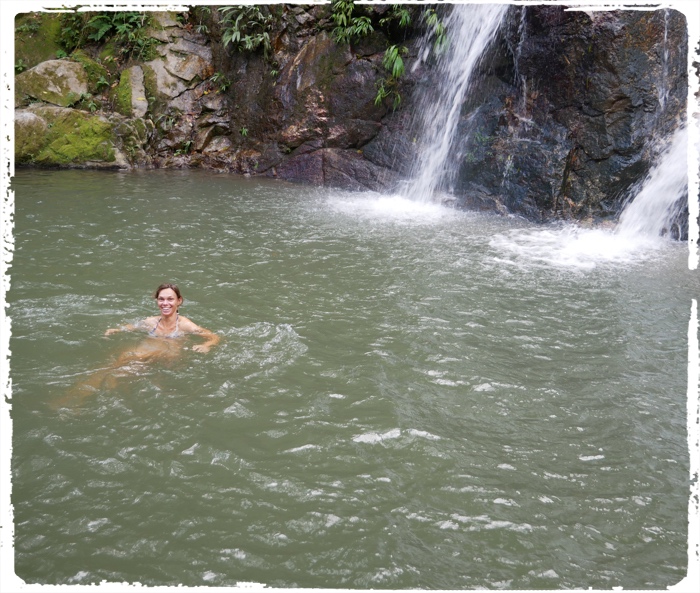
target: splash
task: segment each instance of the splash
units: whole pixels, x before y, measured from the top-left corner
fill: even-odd
[[[674,226],[688,190],[687,161],[687,130],[681,127],[662,150],[657,161],[633,197],[626,205],[615,228],[586,228],[574,225],[554,226],[536,229],[521,229],[495,236],[489,244],[499,253],[496,260],[504,264],[553,266],[572,269],[591,269],[603,265],[629,265],[643,262],[670,244],[668,236],[675,236]]]
[[[680,232],[675,221],[683,204],[688,191],[688,170],[687,153],[688,139],[686,127],[682,127],[677,131],[661,153],[660,157],[645,179],[639,192],[622,212],[617,230],[618,235],[628,237],[640,236],[653,238],[669,234],[676,237]]]
[[[356,194],[351,196],[335,195],[328,200],[330,208],[337,212],[376,221],[418,224],[422,225],[436,223],[455,216],[455,211],[438,203],[414,201],[400,195],[384,195],[369,192]]]

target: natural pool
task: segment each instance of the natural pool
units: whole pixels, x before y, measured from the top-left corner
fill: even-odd
[[[8,313],[12,321],[11,358],[16,573],[29,583],[139,582],[150,585],[229,585],[252,580],[272,587],[415,588],[662,588],[679,582],[686,572],[689,469],[686,426],[688,322],[698,274],[687,269],[687,246],[678,243],[622,244],[609,232],[560,227],[537,227],[519,219],[460,212],[388,196],[353,194],[197,172],[162,171],[133,173],[19,170],[15,178],[15,245]],[[151,292],[163,280],[178,282],[186,300],[181,312],[225,339],[207,356],[187,350],[175,361],[140,368],[66,410],[52,405],[88,375],[142,338],[130,332],[103,338],[104,329],[156,314]]]

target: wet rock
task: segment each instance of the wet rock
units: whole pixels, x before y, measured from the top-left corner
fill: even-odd
[[[392,114],[383,120],[381,128],[374,138],[362,147],[364,157],[376,165],[387,169],[402,177],[406,178],[410,175],[412,166],[417,157],[416,150],[416,137],[412,134],[412,116],[406,109]]]
[[[325,186],[358,191],[364,191],[368,190],[379,191],[387,190],[395,184],[397,178],[387,170],[377,166],[363,158],[359,151],[332,149],[325,149],[321,151],[323,158],[323,173]]]
[[[329,113],[334,117],[340,120],[361,120],[379,122],[386,113],[386,107],[375,103],[377,92],[377,82],[380,76],[379,66],[369,59],[354,59],[344,66],[341,72],[334,76],[329,86],[328,95]]]
[[[360,152],[352,150],[326,148],[307,152],[302,151],[284,160],[274,168],[274,175],[278,177],[289,181],[307,183],[311,182],[316,185],[358,191],[365,191],[370,190],[379,191],[389,189],[396,181],[396,176],[382,167],[377,166],[363,158]]]
[[[275,167],[277,177],[293,182],[306,183],[310,183],[319,186],[324,186],[323,154],[319,151],[302,154],[287,159]]]
[[[331,148],[358,148],[363,146],[375,137],[381,129],[381,123],[373,121],[359,120],[346,120],[330,127],[327,138],[327,146]]]
[[[473,124],[462,127],[456,188],[465,205],[480,187],[510,210],[536,220],[559,216],[578,219],[614,216],[630,190],[652,164],[655,139],[665,138],[676,125],[685,108],[688,81],[684,73],[687,29],[683,17],[674,11],[614,11],[603,13],[566,12],[561,6],[511,8],[511,20],[523,24],[503,31],[510,42],[499,47],[500,57],[493,60],[500,67],[482,74],[479,88],[465,105],[463,120]],[[519,20],[523,9],[526,18]]]

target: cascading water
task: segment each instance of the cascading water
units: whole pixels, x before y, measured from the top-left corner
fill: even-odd
[[[584,269],[607,263],[629,263],[643,259],[669,237],[677,238],[683,234],[677,222],[688,188],[686,149],[688,133],[681,127],[660,153],[657,163],[629,200],[615,228],[594,228],[568,224],[529,230],[520,229],[493,238],[490,245],[511,258]],[[449,192],[455,168],[456,140],[463,105],[473,84],[479,62],[494,39],[505,17],[508,7],[504,5],[471,5],[454,6],[444,22],[451,41],[448,51],[438,61],[436,74],[441,84],[432,86],[419,102],[417,111],[420,115],[420,155],[407,189],[403,192],[410,204],[427,206],[438,202],[440,194]],[[662,109],[669,93],[666,88],[668,50],[667,30],[664,37],[663,78],[658,99]],[[426,39],[420,52],[421,62],[429,53],[431,39]],[[524,8],[519,27],[520,44],[524,38]],[[519,46],[516,50],[516,79],[519,50]],[[406,200],[402,198],[401,208],[406,208]],[[524,116],[526,103],[523,99],[522,112]],[[669,16],[665,13],[666,27]]]
[[[430,202],[436,193],[450,185],[450,157],[454,151],[454,139],[464,98],[469,91],[474,72],[481,58],[493,39],[507,11],[507,5],[456,5],[444,21],[451,40],[447,53],[440,58],[437,74],[441,83],[434,93],[426,92],[417,110],[422,119],[420,127],[422,142],[420,157],[409,185],[408,196],[413,201]],[[426,55],[426,47],[420,55]]]
[[[665,236],[677,236],[678,232],[674,227],[688,190],[687,159],[687,130],[681,126],[660,153],[657,162],[624,208],[617,225],[614,229],[598,228],[586,228],[570,224],[562,226],[525,231],[515,231],[494,237],[490,245],[505,256],[505,260],[513,263],[517,261],[534,262],[568,268],[589,269],[602,264],[629,264],[641,261],[656,251],[665,243],[669,243]]]
[[[617,233],[624,236],[656,237],[667,234],[677,235],[672,228],[679,213],[678,211],[688,190],[688,179],[687,148],[688,140],[686,127],[677,130],[643,183],[641,189],[630,203],[624,209],[620,217]]]
[[[664,33],[662,55],[662,69],[661,80],[658,91],[659,102],[662,112],[664,109],[669,96],[668,81],[669,57],[668,36],[668,23],[669,13],[668,9],[664,9]]]

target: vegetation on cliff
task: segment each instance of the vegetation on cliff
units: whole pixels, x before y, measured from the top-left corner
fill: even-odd
[[[67,107],[120,124],[100,128],[104,141],[116,150],[111,166],[198,167],[358,189],[388,189],[407,174],[417,156],[411,113],[417,92],[439,84],[432,65],[450,41],[444,18],[453,7],[446,5],[361,5],[345,0],[316,5],[197,6],[184,13],[102,12],[39,13],[19,15],[16,20],[16,97],[19,162],[63,166],[94,166],[97,151],[83,163],[58,151],[36,150],[37,135],[52,130],[49,112],[20,114],[38,102]],[[565,11],[561,6],[513,7],[477,73],[478,85],[462,104],[454,190],[461,205],[519,212],[531,218],[609,216],[615,213],[626,190],[647,171],[654,156],[649,138],[669,133],[685,110],[687,28],[682,16],[671,10],[590,13]],[[419,53],[419,39],[428,35],[433,55]],[[59,72],[71,72],[76,82],[59,83]]]

